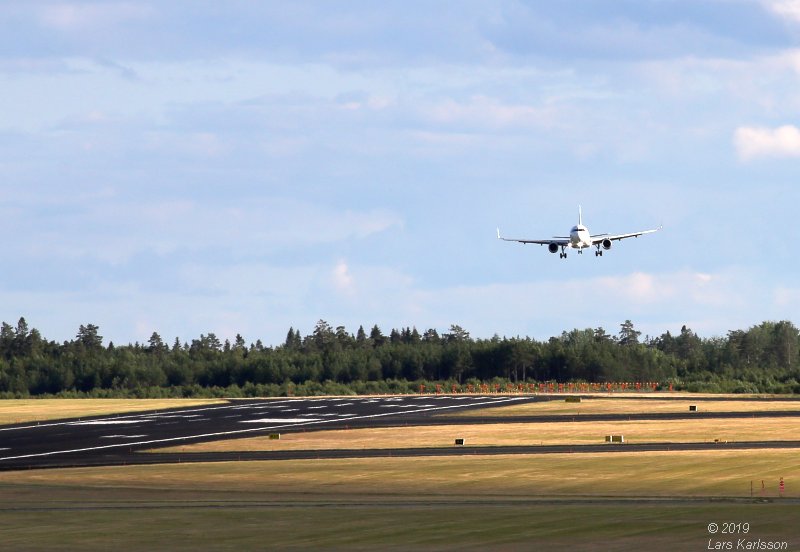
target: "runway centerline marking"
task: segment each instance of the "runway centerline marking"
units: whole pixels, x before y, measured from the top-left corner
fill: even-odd
[[[77,426],[86,425],[104,425],[127,424],[134,424],[154,421],[155,420],[142,419],[137,420],[96,420],[78,421],[69,423],[68,425],[73,425]]]
[[[248,433],[261,432],[276,429],[285,429],[289,427],[294,427],[328,423],[335,420],[326,420],[305,421],[294,423],[220,432],[190,435],[125,443],[121,443],[82,448],[12,456],[0,457],[0,461],[49,456],[64,454],[84,452],[145,445],[151,445],[202,438],[218,437]],[[403,414],[442,410],[457,408],[462,408],[466,405],[460,404],[423,408],[412,411],[397,412],[396,411],[357,416],[348,420],[365,419],[390,416],[398,416]],[[502,402],[510,402],[524,400],[528,397],[513,397],[484,403],[474,403],[469,406],[482,406],[486,404],[496,404]]]
[[[273,423],[290,424],[306,422],[318,422],[323,420],[300,418],[288,418],[284,419],[276,418],[259,418],[261,419],[243,420],[238,423]]]

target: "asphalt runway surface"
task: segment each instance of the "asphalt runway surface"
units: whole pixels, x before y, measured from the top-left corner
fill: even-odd
[[[5,426],[0,426],[0,470],[186,462],[411,456],[524,454],[631,451],[777,448],[800,448],[800,441],[714,443],[532,446],[528,447],[479,447],[457,446],[442,448],[198,453],[145,453],[141,451],[163,447],[223,439],[281,433],[352,428],[387,427],[452,424],[634,420],[701,418],[800,417],[800,401],[796,411],[729,413],[702,412],[563,416],[531,416],[507,418],[449,416],[460,411],[555,399],[542,396],[467,395],[417,395],[411,396],[231,400],[229,404],[204,406]]]

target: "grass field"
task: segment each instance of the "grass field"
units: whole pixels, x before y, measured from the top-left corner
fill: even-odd
[[[563,397],[552,400],[476,410],[466,410],[454,415],[466,417],[475,416],[502,417],[548,415],[557,415],[574,416],[584,414],[627,414],[650,413],[687,413],[690,405],[696,405],[699,412],[739,412],[800,410],[800,400],[791,400],[771,401],[767,400],[753,401],[731,399],[727,400],[711,400],[707,397],[676,396],[669,400],[660,399],[656,396],[649,398],[623,398],[611,396],[583,398],[580,403],[567,403]]]
[[[195,490],[237,492],[256,490],[268,491],[282,497],[312,495],[346,496],[351,495],[420,496],[571,497],[642,497],[749,497],[750,480],[768,482],[771,496],[777,496],[778,479],[783,476],[787,485],[786,496],[800,498],[800,455],[797,450],[774,450],[622,453],[438,457],[212,463],[42,470],[0,473],[0,484],[20,483],[101,488],[151,488],[166,491]]]
[[[16,550],[340,550],[525,550],[616,551],[707,550],[710,543],[746,535],[709,535],[708,523],[749,522],[748,537],[787,543],[789,551],[800,548],[800,450],[730,451],[482,456],[208,463],[0,472],[0,532],[3,549]],[[454,437],[465,437],[470,445],[601,441],[606,433],[624,433],[627,440],[793,439],[798,435],[796,422],[786,418],[746,418],[734,419],[604,423],[506,424],[331,431],[283,435],[281,441],[231,440],[233,450],[246,450],[243,446],[298,448],[364,448],[451,445]],[[601,400],[602,408],[631,409],[630,400]],[[585,407],[595,401],[578,404],[544,402],[539,405]],[[85,416],[87,403],[77,403],[72,415]],[[64,418],[64,405],[52,404],[49,409]],[[786,486],[782,497],[777,488],[782,477]],[[136,410],[166,407],[150,403]]]
[[[606,435],[623,435],[628,443],[681,442],[750,441],[796,440],[800,434],[800,422],[795,418],[758,418],[753,419],[713,419],[654,421],[526,423],[424,426],[308,432],[282,434],[280,440],[273,440],[266,436],[230,439],[158,449],[157,452],[202,452],[292,450],[362,449],[370,448],[385,449],[453,446],[455,438],[463,438],[468,446],[529,446],[567,444],[602,444]]]
[[[259,550],[401,550],[438,551],[443,550],[492,551],[540,550],[553,551],[627,551],[644,549],[650,552],[708,550],[708,523],[729,520],[749,523],[751,537],[787,543],[788,550],[796,550],[796,521],[800,512],[800,505],[712,503],[574,503],[556,504],[500,501],[432,503],[424,501],[402,505],[391,502],[365,502],[355,505],[302,502],[162,502],[138,502],[134,507],[67,508],[39,511],[32,509],[1,510],[0,524],[5,548],[16,551],[41,550],[125,551],[130,550],[224,551]]]
[[[227,401],[215,399],[9,399],[0,401],[0,425],[42,421],[120,413],[127,413],[172,408],[217,404],[223,404]]]
[[[590,550],[706,550],[709,523],[748,522],[754,536],[793,543],[800,506],[797,501],[800,472],[796,451],[747,452],[529,456],[258,462],[54,470],[0,473],[0,532],[8,549],[156,550],[327,549],[501,550],[552,549]],[[755,479],[757,498],[763,478],[767,487],[761,504],[749,501],[750,480]],[[778,477],[787,480],[787,498],[777,498]]]

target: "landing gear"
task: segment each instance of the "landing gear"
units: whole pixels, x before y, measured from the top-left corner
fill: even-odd
[[[603,255],[603,251],[602,251],[598,249],[595,253],[596,258],[597,256],[601,256]]]
[[[565,259],[567,258],[566,248],[567,247],[562,245],[561,247],[562,251],[559,255],[560,255],[560,258]]]

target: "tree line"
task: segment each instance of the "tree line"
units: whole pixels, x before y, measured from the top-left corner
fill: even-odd
[[[375,324],[368,332],[360,326],[355,334],[320,320],[308,336],[291,327],[282,345],[266,347],[260,340],[250,344],[240,335],[223,342],[212,332],[186,342],[175,339],[170,345],[155,331],[147,342],[116,346],[110,341],[106,346],[97,324],[81,325],[74,339],[60,343],[46,339],[21,317],[15,326],[3,322],[0,331],[0,397],[53,396],[134,397],[255,396],[416,392],[420,385],[471,385],[547,382],[652,382],[692,391],[750,393],[800,393],[800,331],[789,321],[765,322],[745,330],[732,330],[724,337],[701,338],[685,325],[677,336],[667,332],[657,337],[642,336],[629,319],[622,323],[614,335],[601,328],[572,329],[543,342],[527,337],[473,339],[467,330],[455,324],[442,335],[432,328],[421,333],[411,326],[384,332]]]

